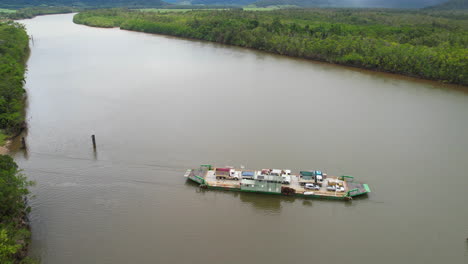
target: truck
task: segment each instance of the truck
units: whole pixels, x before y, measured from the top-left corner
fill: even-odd
[[[300,178],[299,182],[301,186],[303,186],[308,183],[312,183],[316,185],[322,186],[324,180],[326,179],[327,175],[327,174],[319,170],[313,170],[311,171],[300,171]]]
[[[235,170],[231,168],[215,168],[215,171],[216,179],[221,180],[239,180],[240,178],[240,172]]]

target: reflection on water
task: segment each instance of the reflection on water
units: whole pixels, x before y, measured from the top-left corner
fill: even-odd
[[[277,213],[281,211],[283,199],[280,197],[276,195],[259,194],[253,193],[240,193],[239,197],[242,202],[251,206],[256,209],[257,209],[268,212],[269,213]]]
[[[465,256],[468,256],[468,238],[466,238],[466,242],[465,245],[466,243],[465,248]]]
[[[321,204],[328,203],[333,204],[335,203],[342,204],[347,207],[359,206],[359,201],[368,199],[368,195],[354,197],[353,200],[347,201],[322,199],[317,199],[302,197],[295,197],[279,195],[256,193],[215,190],[200,188],[198,184],[188,179],[184,182],[186,186],[191,188],[195,193],[202,195],[213,192],[222,194],[224,196],[236,198],[238,197],[242,203],[249,205],[258,210],[270,213],[280,213],[283,206],[290,206],[289,204],[299,203],[303,206],[308,207],[313,207],[313,201],[320,201]]]

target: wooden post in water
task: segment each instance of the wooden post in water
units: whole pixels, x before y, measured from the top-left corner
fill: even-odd
[[[22,137],[21,140],[22,144],[22,148],[24,149],[28,148],[26,146],[26,142],[24,137]]]
[[[94,150],[96,150],[96,144],[95,135],[94,134],[90,137],[92,138],[92,142]]]

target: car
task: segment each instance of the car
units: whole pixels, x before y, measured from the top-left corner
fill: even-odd
[[[311,183],[306,183],[304,186],[305,189],[315,189],[315,185]]]
[[[314,188],[316,190],[320,190],[321,186],[317,185],[315,185]]]
[[[241,175],[243,179],[253,179],[254,177],[254,172],[252,171],[242,171],[242,174]]]
[[[291,176],[287,175],[282,175],[282,183],[285,184],[290,184],[291,180]]]
[[[336,187],[331,185],[329,185],[328,187],[327,185],[327,190],[330,191],[335,191],[336,189]]]
[[[317,177],[316,175],[317,181],[322,182],[323,182],[323,176],[321,175],[317,175]]]

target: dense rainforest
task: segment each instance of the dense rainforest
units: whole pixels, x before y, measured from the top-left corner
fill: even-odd
[[[35,263],[35,261],[26,257],[27,249],[31,234],[27,224],[27,214],[30,210],[25,201],[29,193],[28,187],[32,185],[20,172],[17,165],[10,156],[0,155],[0,263],[4,264],[29,263]],[[0,129],[2,129],[3,133],[7,134],[16,133],[21,126],[24,120],[24,86],[25,63],[29,53],[29,39],[27,34],[23,25],[12,21],[0,20]]]
[[[404,0],[358,0],[360,1],[352,0],[259,0],[254,3],[256,6],[263,7],[275,5],[292,5],[300,7],[342,7],[365,8],[419,8],[426,7],[439,4],[448,0],[414,0],[410,1]]]
[[[29,193],[28,187],[34,184],[28,180],[20,172],[17,165],[10,156],[4,155],[0,155],[0,263],[4,264],[29,263],[34,263],[36,262],[26,256],[27,248],[31,234],[27,225],[26,216],[30,209],[26,204],[25,200]]]
[[[280,5],[303,7],[342,7],[377,8],[421,8],[436,5],[444,2],[448,0],[413,0],[409,1],[405,0],[179,0],[178,3],[185,3],[189,2],[196,5],[200,4],[207,5],[244,5],[253,4],[259,7],[277,6]],[[174,2],[171,0],[165,0],[168,2]]]
[[[167,3],[177,3],[185,5],[188,3],[195,5],[234,5],[241,6],[254,3],[258,6],[275,5],[293,5],[303,7],[315,7],[319,6],[324,7],[374,7],[397,8],[419,8],[436,5],[448,1],[446,0],[413,0],[409,1],[405,0],[259,0],[171,0],[84,0],[2,0],[0,3],[0,8],[9,8],[16,9],[24,7],[51,6],[92,7],[106,8],[113,7],[126,7],[130,8],[145,7],[157,7],[167,5]]]
[[[3,17],[9,19],[21,19],[32,18],[39,15],[59,14],[76,12],[79,10],[78,9],[70,7],[25,7],[27,8],[22,8],[13,12],[0,12],[0,19]]]
[[[438,5],[427,7],[427,9],[444,10],[453,10],[468,9],[468,0],[450,0],[448,1]]]
[[[155,7],[164,6],[169,4],[161,0],[2,0],[0,3],[0,8],[7,8],[16,9],[26,7],[37,7],[58,6],[81,7],[98,7],[102,8],[115,7],[130,7],[134,8],[139,7]]]
[[[0,128],[4,134],[14,134],[23,126],[24,118],[24,98],[25,90],[23,90],[25,69],[25,63],[29,54],[29,38],[23,25],[10,21],[0,22],[0,111]]]
[[[274,53],[382,71],[459,84],[468,85],[468,14],[460,11],[430,12],[368,9],[295,9],[264,12],[251,12],[236,10],[193,11],[184,13],[171,13],[143,12],[131,10],[113,9],[111,10],[91,10],[77,14],[74,18],[74,22],[91,26],[104,27],[118,27],[122,29],[179,36],[210,41],[256,49]]]

